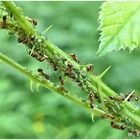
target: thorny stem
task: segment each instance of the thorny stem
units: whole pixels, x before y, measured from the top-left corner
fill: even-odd
[[[40,84],[38,85],[49,89],[60,95],[61,95],[75,103],[84,108],[88,110],[92,113],[94,113],[95,116],[98,116],[105,113],[105,112],[95,107],[94,109],[90,109],[90,108],[87,103],[83,102],[79,99],[76,97],[72,96],[72,95],[69,91],[68,93],[60,90],[60,88],[55,86],[54,84],[49,81],[45,80],[41,80],[37,78],[38,77],[32,74],[32,73],[28,71],[26,67],[23,67],[3,54],[1,52],[0,55],[0,60],[10,66],[14,68],[25,76],[29,78],[29,79],[35,83]]]
[[[19,13],[21,12],[17,12],[18,10],[16,6],[15,7],[14,3],[8,2],[4,2],[3,0],[3,4],[4,4],[6,9],[8,10],[9,8],[10,12],[11,10],[13,14],[14,12],[14,16],[17,21],[18,19],[18,21],[23,29],[24,29],[25,33],[28,34],[28,33],[33,34],[36,32],[34,31],[32,26],[31,23],[28,22],[24,20],[24,17]]]
[[[65,53],[51,42],[45,39],[43,39],[42,38],[32,26],[20,12],[17,8],[12,2],[4,1],[2,2],[7,10],[8,11],[13,14],[14,19],[17,21],[20,26],[24,31],[26,35],[33,35],[37,37],[35,38],[42,39],[42,43],[43,47],[45,47],[46,52],[49,58],[56,61],[58,60],[54,57],[57,56],[61,57],[59,58],[65,59],[71,63],[74,68],[75,69],[87,76],[88,81],[87,79],[86,85],[88,86],[98,93],[98,86],[100,86],[100,89],[103,91],[99,94],[105,99],[108,99],[109,96],[117,96],[119,95],[104,83],[102,81],[98,76],[92,74],[87,72],[80,68],[82,67],[82,66],[74,61],[70,56]],[[129,103],[128,101],[124,101],[122,104],[123,109],[119,112],[117,113],[121,116],[123,115],[128,117],[139,129],[140,127],[140,110],[138,109],[136,110],[134,105]],[[24,73],[26,71],[20,71],[32,79],[33,78],[34,81],[56,92],[58,92],[59,91],[55,89],[47,86],[48,85],[43,83],[45,82],[38,81],[35,77],[31,77],[29,73]],[[65,95],[65,97],[66,97],[82,106],[81,102],[76,100],[72,97],[68,95]],[[108,101],[109,103],[113,105],[113,101],[112,103],[109,99]],[[61,64],[63,68],[65,68],[65,66]],[[12,66],[14,67],[14,65],[10,65]],[[64,94],[58,93],[62,95]],[[17,70],[18,68],[15,67]],[[8,63],[9,65],[11,64],[9,63]]]

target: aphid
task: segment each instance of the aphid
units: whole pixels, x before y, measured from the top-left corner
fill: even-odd
[[[89,64],[86,68],[87,72],[91,72],[93,69],[92,63],[90,66]]]
[[[88,98],[90,102],[90,108],[94,108],[94,103],[93,105],[94,97],[93,93],[90,93],[88,96]]]
[[[2,17],[3,22],[2,23],[1,28],[5,29],[7,25],[6,20],[7,20],[7,16],[6,15]]]
[[[39,74],[39,75],[43,76],[45,79],[49,80],[49,75],[48,75],[43,72],[43,69],[39,69],[37,70]]]
[[[59,76],[59,80],[61,84],[61,89],[64,90],[64,81],[61,76]]]
[[[100,117],[103,119],[109,118],[110,119],[115,119],[115,116],[110,114],[102,114]]]
[[[134,97],[135,101],[138,101],[138,97],[136,96]]]
[[[113,122],[111,122],[111,127],[115,128],[116,129],[123,130],[127,127],[124,125],[118,125]]]
[[[80,63],[80,61],[79,61],[74,53],[73,53],[69,55],[73,58],[72,59],[78,63]]]

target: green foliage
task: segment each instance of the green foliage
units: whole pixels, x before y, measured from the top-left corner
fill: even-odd
[[[4,65],[0,65],[0,90],[0,97],[4,96],[4,99],[10,99],[7,101],[3,100],[1,107],[5,112],[5,116],[11,116],[0,119],[1,138],[128,138],[127,132],[121,132],[118,130],[109,129],[108,123],[99,119],[93,123],[92,122],[89,114],[77,106],[73,105],[69,102],[64,100],[62,97],[52,94],[52,92],[45,90],[41,88],[39,94],[35,90],[33,95],[29,88],[29,82],[16,72]],[[52,29],[48,33],[48,38],[53,41],[61,47],[67,52],[76,52],[82,63],[90,62],[94,63],[95,69],[94,73],[104,70],[107,66],[112,65],[111,70],[107,74],[104,80],[111,86],[119,91],[129,91],[134,88],[140,90],[139,84],[140,80],[135,76],[140,74],[138,67],[139,67],[139,52],[135,52],[132,56],[127,55],[127,53],[111,54],[102,58],[98,58],[94,55],[98,46],[97,39],[98,39],[96,31],[97,27],[97,14],[100,3],[96,2],[34,2],[17,2],[17,4],[24,8],[26,14],[39,20],[39,30],[45,29],[45,27],[55,23]],[[35,72],[38,67],[42,67],[45,69],[49,69],[46,65],[38,63],[28,56],[23,45],[18,45],[14,39],[10,37],[7,39],[7,34],[3,31],[0,35],[0,39],[3,44],[1,51],[17,61],[21,64],[29,67],[27,68]],[[77,93],[78,93],[78,89],[73,89],[69,83],[68,88]],[[10,110],[5,109],[15,105],[15,108]],[[122,72],[125,78],[122,79]],[[82,92],[78,94],[82,97]],[[39,113],[42,117],[37,117]],[[39,8],[35,8],[37,4]],[[7,106],[3,103],[7,102]],[[52,74],[51,69],[49,74]],[[22,115],[21,119],[18,118]],[[36,10],[36,16],[34,13]],[[10,111],[11,115],[8,115]]]
[[[140,2],[105,2],[101,7],[101,9],[99,17],[100,24],[99,27],[100,32],[101,30],[100,43],[99,48],[97,54],[101,56],[106,54],[112,51],[119,51],[119,50],[128,48],[130,51],[130,52],[136,48],[139,48],[140,44],[140,27],[139,29],[140,21]]]

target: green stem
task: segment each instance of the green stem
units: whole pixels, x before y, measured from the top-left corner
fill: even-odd
[[[66,59],[72,64],[74,68],[85,74],[90,82],[87,83],[87,85],[91,87],[96,91],[98,92],[98,84],[102,90],[102,93],[104,97],[108,98],[108,96],[118,96],[118,94],[109,87],[98,78],[98,76],[96,76],[90,73],[88,73],[80,69],[81,66],[73,60],[72,60],[70,56],[69,56],[56,46],[54,44],[47,40],[46,40],[44,41],[43,42],[43,46],[45,46],[46,50],[49,54],[49,57],[55,60],[54,56],[57,55],[62,57],[60,58],[64,58]],[[24,16],[22,16],[20,12],[12,2],[4,1],[3,3],[6,9],[13,14],[14,17],[21,27],[25,32],[28,35],[34,34],[37,38],[41,38],[41,36],[37,34],[36,30],[32,27],[30,23],[28,22]],[[20,67],[15,67],[15,65],[11,65],[10,62],[9,64],[6,58],[4,61],[26,75],[35,82],[36,82],[56,92],[60,92],[58,90],[54,89],[54,87],[49,87],[46,83],[37,80],[33,77],[27,72],[27,73],[24,71],[22,70],[26,70],[21,67],[23,69],[17,69]],[[127,117],[131,119],[139,128],[140,124],[140,119],[136,119],[139,118],[140,118],[138,115],[136,118],[133,118],[134,117],[130,111],[129,109],[127,109],[129,107],[130,109],[130,106],[128,102],[127,101],[124,105],[124,108],[126,108],[129,114],[129,116],[127,112]],[[75,102],[81,106],[83,106],[83,105],[79,100],[75,99],[71,96],[67,94],[66,93],[65,97]],[[135,114],[135,108],[132,106],[131,105],[131,111],[134,112],[133,114]],[[101,112],[103,111],[98,111]],[[64,67],[63,65],[62,67]],[[58,93],[60,94],[62,93]],[[85,108],[85,105],[84,106]]]
[[[25,30],[26,34],[31,34],[31,35],[35,34],[35,31],[34,31],[32,26],[31,23],[24,19],[25,18],[21,15],[21,11],[14,5],[14,3],[6,1],[3,1],[3,3],[6,9],[10,12],[14,13],[14,18],[19,21],[20,24],[23,29]]]
[[[87,106],[89,105],[83,102],[79,99],[73,96],[72,95],[71,93],[67,93],[63,91],[60,90],[60,89],[53,85],[54,84],[46,80],[45,81],[43,80],[38,79],[36,75],[35,77],[31,72],[27,71],[27,68],[23,67],[3,54],[1,52],[0,54],[0,60],[10,66],[17,70],[17,71],[21,73],[25,76],[29,78],[29,79],[35,83],[39,84],[41,86],[49,89],[62,96],[63,96],[68,99],[82,107],[90,111],[90,112],[95,114],[95,116],[98,116],[105,113],[105,112],[97,108],[91,109],[89,108],[91,107]]]

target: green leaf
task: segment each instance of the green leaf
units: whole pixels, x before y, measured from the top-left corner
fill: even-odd
[[[106,54],[112,51],[120,51],[118,50],[129,48],[130,52],[136,48],[138,48],[140,45],[140,2],[106,2],[102,4],[100,13],[99,17],[99,21],[100,25],[99,26],[99,30],[101,31],[101,35],[99,39],[100,43],[99,48],[97,52],[97,55],[101,56]]]

